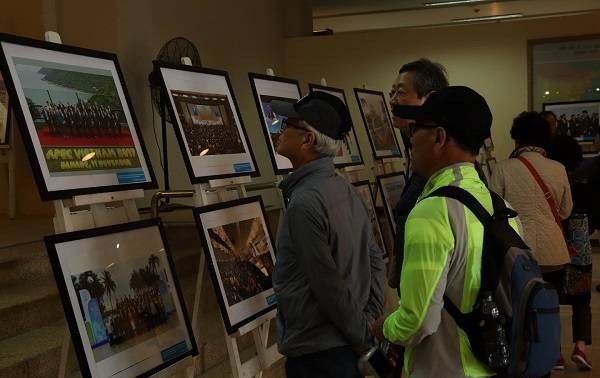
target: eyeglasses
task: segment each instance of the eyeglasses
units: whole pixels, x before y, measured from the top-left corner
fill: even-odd
[[[296,129],[301,130],[305,132],[312,132],[306,128],[294,123],[289,122],[289,119],[286,119],[282,121],[281,129],[280,127],[281,132],[283,132],[286,128],[290,127]]]
[[[409,137],[413,137],[417,130],[428,128],[426,129],[431,129],[439,127],[440,126],[435,124],[431,125],[420,123],[414,123],[414,122],[409,124]]]

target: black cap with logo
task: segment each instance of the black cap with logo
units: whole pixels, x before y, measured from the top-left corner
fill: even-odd
[[[289,103],[284,101],[274,100],[271,103],[271,108],[273,112],[283,117],[297,119],[305,121],[318,131],[336,140],[341,140],[351,130],[351,119],[347,108],[343,101],[331,94],[320,91],[313,91],[300,99],[295,103]]]
[[[432,93],[421,106],[414,106],[398,105],[393,107],[392,112],[396,117],[411,120],[418,122],[430,121],[445,129],[451,137],[455,138],[459,141],[474,141],[483,143],[486,138],[490,137],[490,131],[492,123],[492,116],[489,106],[483,97],[472,89],[464,86],[450,86]]]

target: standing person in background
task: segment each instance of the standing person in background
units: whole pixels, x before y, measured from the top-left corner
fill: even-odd
[[[570,185],[566,171],[563,165],[546,157],[546,151],[551,139],[551,131],[545,119],[538,112],[523,112],[514,119],[510,133],[516,147],[508,159],[497,163],[491,178],[490,188],[502,196],[518,213],[523,226],[524,239],[532,251],[542,271],[544,280],[553,285],[559,293],[564,293],[565,265],[571,261],[562,227],[561,221],[569,217],[573,207]],[[555,365],[555,369],[564,369],[565,363],[562,355]],[[543,193],[547,187],[548,193]]]
[[[592,339],[591,325],[592,321],[591,307],[592,249],[589,236],[593,229],[589,220],[596,194],[593,190],[592,183],[582,177],[576,177],[576,173],[583,160],[581,146],[571,136],[553,134],[547,149],[548,158],[557,161],[565,167],[571,188],[573,203],[573,210],[571,215],[563,224],[567,239],[576,252],[571,258],[571,262],[566,266],[565,287],[565,301],[573,307],[572,322],[572,336],[574,347],[571,359],[582,370],[590,370],[592,366],[585,353],[586,345],[591,345]],[[542,112],[541,114],[548,122],[551,131],[556,130],[556,116],[551,112]]]
[[[402,66],[389,94],[391,107],[398,105],[422,105],[431,93],[447,87],[448,83],[446,70],[441,64],[433,62],[425,58],[408,63]],[[411,159],[411,148],[409,136],[409,120],[393,116],[393,126],[399,129],[406,149],[407,173],[408,180],[401,196],[393,211],[396,224],[396,231],[393,257],[388,282],[392,288],[399,288],[399,278],[402,262],[404,239],[404,228],[408,215],[415,205],[426,183],[426,178],[419,174],[411,171],[410,165]]]

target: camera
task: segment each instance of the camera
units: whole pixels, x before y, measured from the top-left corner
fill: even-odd
[[[379,378],[387,378],[392,377],[394,370],[389,361],[386,353],[387,345],[379,345],[371,348],[359,359],[358,364],[359,369],[364,376],[373,376]]]

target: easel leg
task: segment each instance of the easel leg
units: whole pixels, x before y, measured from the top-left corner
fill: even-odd
[[[65,332],[61,348],[61,354],[58,374],[57,378],[66,378],[66,373],[69,351],[71,345],[71,341],[70,332],[68,328],[69,327],[65,327]]]
[[[192,328],[196,342],[199,348],[201,348],[199,336],[200,334],[198,327],[200,307],[201,292],[202,288],[203,275],[205,267],[205,257],[202,250],[201,251],[196,283],[194,298],[194,304],[192,316]],[[200,352],[195,359],[194,366],[194,371],[200,371],[200,360],[204,354]]]
[[[13,220],[16,216],[16,187],[15,160],[15,156],[14,145],[8,152],[8,179],[9,207],[9,218]]]

